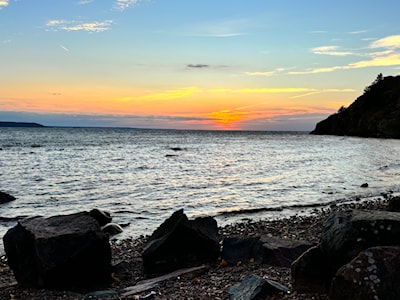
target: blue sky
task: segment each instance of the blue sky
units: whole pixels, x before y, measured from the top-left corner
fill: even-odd
[[[57,1],[41,0],[0,0],[0,120],[9,121],[29,121],[62,126],[121,126],[155,128],[200,129],[291,130],[312,130],[317,122],[337,110],[341,105],[348,106],[381,72],[386,76],[400,74],[400,28],[398,18],[400,2],[390,0],[381,5],[375,1],[352,2],[346,1],[272,1],[264,0],[242,1],[214,1],[122,0],[118,1],[82,0]]]

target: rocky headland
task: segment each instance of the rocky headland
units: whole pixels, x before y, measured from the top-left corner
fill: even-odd
[[[366,137],[387,138],[400,138],[400,76],[390,76],[384,77],[380,73],[375,81],[369,86],[365,88],[364,94],[359,97],[347,108],[341,107],[338,112],[319,122],[311,133],[319,135],[329,135],[352,136]]]
[[[44,127],[46,126],[37,123],[27,122],[10,122],[0,121],[0,127]]]

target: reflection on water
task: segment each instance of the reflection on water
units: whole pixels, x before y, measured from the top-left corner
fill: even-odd
[[[374,195],[391,190],[400,191],[400,141],[310,135],[306,133],[236,132],[188,131],[160,130],[51,128],[29,129],[25,128],[0,128],[0,189],[15,196],[19,200],[0,206],[0,216],[10,218],[38,215],[48,216],[91,209],[95,207],[110,211],[116,222],[131,224],[124,234],[134,236],[152,231],[175,210],[183,208],[188,216],[216,215],[225,212],[269,208],[278,215],[280,207],[321,203],[352,197]],[[16,222],[3,220],[0,224],[0,235]],[[369,189],[359,187],[364,182],[369,182]]]

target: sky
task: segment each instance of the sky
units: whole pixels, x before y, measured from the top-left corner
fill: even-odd
[[[378,75],[395,76],[400,74],[400,0],[375,1],[273,0],[50,0],[0,0],[0,121],[18,121],[35,122],[50,126],[98,126],[149,128],[231,130],[312,130],[317,122],[336,112],[342,106],[349,106]]]

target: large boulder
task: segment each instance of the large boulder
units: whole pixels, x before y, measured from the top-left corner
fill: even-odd
[[[363,251],[349,263],[340,268],[333,279],[329,295],[329,299],[334,300],[370,300],[378,299],[393,300],[400,299],[400,247],[392,246],[374,247]]]
[[[314,245],[304,241],[295,240],[289,239],[284,239],[276,237],[263,236],[259,239],[262,245],[263,253],[263,258],[262,262],[273,266],[286,267],[290,267],[293,262],[304,252]]]
[[[321,237],[321,251],[331,263],[333,268],[337,269],[351,260],[358,255],[361,251],[374,246],[400,245],[400,213],[384,211],[350,210],[346,211],[339,211],[331,214],[326,221],[324,225]]]
[[[193,266],[201,263],[213,261],[217,259],[219,255],[219,244],[217,222],[212,217],[198,218],[194,220],[189,220],[182,209],[173,213],[151,236],[142,253],[144,272],[148,274],[157,274],[169,272],[180,268]]]
[[[109,281],[111,277],[111,251],[107,235],[101,231],[99,223],[87,213],[83,213],[55,216],[50,218],[36,217],[22,220],[7,232],[3,238],[5,250],[10,268],[12,269],[17,280],[21,285],[29,287],[46,288],[50,287],[65,288],[80,286],[84,287],[102,284]]]
[[[239,262],[245,262],[251,260],[273,266],[285,267],[289,267],[301,254],[312,246],[310,243],[303,241],[267,236],[258,236],[254,237],[228,237],[223,240],[223,248],[221,256],[228,264],[235,264]]]
[[[313,292],[314,293],[326,293],[328,292],[332,276],[329,265],[325,256],[323,255],[319,246],[314,246],[305,252],[292,263],[291,268],[291,272],[292,286],[293,290],[303,293]]]

